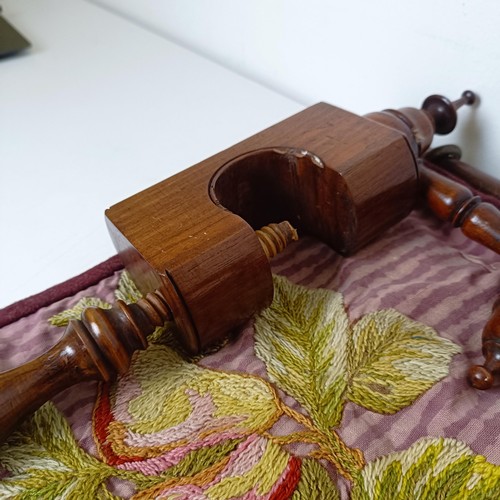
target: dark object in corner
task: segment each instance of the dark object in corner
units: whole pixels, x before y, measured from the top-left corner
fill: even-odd
[[[30,42],[23,36],[10,24],[0,15],[0,59],[15,54],[31,46]]]

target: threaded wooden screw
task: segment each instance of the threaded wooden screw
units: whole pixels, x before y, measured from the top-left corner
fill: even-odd
[[[279,253],[283,251],[290,242],[299,240],[297,232],[287,220],[279,223],[274,223],[267,225],[256,231],[256,234],[268,259],[270,260]]]

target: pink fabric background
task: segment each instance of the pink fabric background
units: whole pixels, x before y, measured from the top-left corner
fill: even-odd
[[[352,257],[342,258],[321,242],[305,237],[274,259],[272,266],[274,272],[288,277],[294,282],[310,287],[324,287],[342,292],[352,322],[369,312],[391,307],[416,320],[435,328],[441,336],[448,338],[461,346],[462,353],[454,357],[450,369],[450,375],[431,389],[412,405],[392,416],[381,416],[352,404],[347,404],[340,432],[341,436],[349,446],[361,448],[367,460],[395,451],[405,449],[420,438],[427,436],[453,437],[465,442],[477,453],[484,454],[490,462],[500,464],[500,387],[482,393],[470,388],[465,381],[466,370],[471,363],[481,362],[481,331],[490,313],[493,302],[500,292],[500,259],[497,254],[465,238],[460,231],[438,221],[428,211],[420,210],[412,214],[373,243]],[[96,296],[111,302],[118,277],[116,272],[110,276],[70,297],[59,300],[0,329],[0,371],[14,367],[31,359],[55,343],[62,333],[61,329],[49,326],[47,318],[72,306],[83,296]],[[255,374],[267,378],[265,366],[254,354],[251,320],[223,349],[202,359],[200,365]],[[84,383],[69,389],[55,398],[56,405],[68,419],[80,444],[91,453],[96,453],[89,426],[96,385],[92,383]],[[290,432],[295,424],[284,419],[275,425],[275,433]],[[299,409],[292,399],[284,395],[285,400]],[[301,453],[300,446],[295,451]]]

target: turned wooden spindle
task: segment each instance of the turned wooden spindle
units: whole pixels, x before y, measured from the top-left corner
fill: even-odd
[[[442,220],[450,222],[454,227],[460,227],[463,233],[469,238],[489,248],[497,253],[500,253],[500,211],[492,204],[483,202],[479,196],[474,196],[470,189],[434,171],[421,162],[419,166],[419,172],[422,191],[428,205],[437,217]]]
[[[441,175],[422,164],[420,168],[420,175],[423,189],[428,205],[440,219],[447,221],[460,228],[467,237],[483,245],[500,255],[500,211],[492,204],[483,202],[479,196],[475,196],[467,187]],[[485,360],[484,364],[471,366],[466,378],[473,387],[483,390],[489,389],[493,386],[496,374],[500,373],[500,298],[494,305],[492,314],[483,331],[482,338],[482,350]]]
[[[470,189],[442,175],[426,166],[422,160],[417,158],[419,181],[419,188],[431,210],[441,219],[461,228],[462,232],[469,238],[491,249],[500,254],[500,212],[494,205],[485,202],[478,196],[474,196]],[[463,104],[472,105],[476,100],[476,95],[471,91],[464,91],[460,99],[452,102],[444,96],[434,95],[428,97],[424,102],[420,110],[413,108],[403,108],[396,110],[387,110],[366,115],[370,119],[400,131],[408,138],[413,151],[420,157],[428,148],[435,133],[442,134],[450,133],[457,124],[457,111]]]
[[[61,391],[77,383],[90,380],[109,381],[127,372],[134,351],[147,348],[147,336],[164,323],[175,319],[165,298],[164,292],[161,288],[134,303],[127,304],[119,299],[110,310],[91,307],[84,309],[80,320],[71,320],[62,337],[52,348],[32,361],[12,370],[0,373],[0,443],[4,440],[20,422]],[[275,256],[291,242],[297,240],[297,232],[287,221],[263,227],[256,234],[269,260]]]
[[[447,134],[454,130],[457,122],[457,110],[464,105],[471,105],[475,103],[477,98],[474,92],[466,90],[458,100],[450,101],[447,97],[440,95],[431,95],[424,100],[421,109],[406,107],[395,110],[389,109],[365,115],[369,119],[390,127],[403,133],[407,139],[416,157],[423,155],[431,145],[434,134]]]
[[[450,221],[456,226],[461,226],[466,235],[500,254],[500,211],[491,204],[482,202],[478,196],[474,196],[469,189],[427,168],[424,172],[424,180],[427,184],[427,198],[429,205],[440,218]],[[491,315],[483,330],[482,337],[482,352],[485,360],[483,365],[474,365],[469,368],[467,375],[467,380],[474,388],[482,390],[490,389],[494,385],[495,379],[500,373],[500,298],[498,298],[493,307]],[[470,165],[461,161],[461,151],[459,147],[454,145],[447,145],[435,149],[426,154],[425,158],[434,165],[437,165],[481,191],[492,197],[500,198],[500,181],[476,169]]]
[[[465,186],[433,170],[420,159],[418,159],[419,188],[427,204],[438,218],[460,228],[466,236],[500,254],[500,211],[493,205],[484,201]],[[473,104],[476,98],[473,92],[465,91],[459,100],[453,102],[442,96],[430,96],[424,102],[421,110],[410,108],[372,113],[366,117],[402,132],[407,138],[416,156],[420,157],[425,153],[432,141],[433,134],[447,134],[453,130],[457,121],[456,109],[465,104]],[[475,388],[484,390],[493,387],[495,375],[500,374],[500,300],[496,301],[493,312],[483,331],[482,340],[482,349],[485,360],[484,364],[472,366],[468,372],[468,381]],[[478,177],[468,165],[458,162],[460,158],[460,150],[448,147],[428,154],[427,159],[438,163],[456,174],[461,175],[473,183],[479,178],[479,188],[486,188],[487,193],[498,197],[500,185],[496,179],[493,183],[486,175],[482,174]]]
[[[483,390],[489,389],[493,386],[495,379],[495,375],[500,374],[500,297],[495,303],[492,310],[492,314],[489,319],[483,330],[482,337],[482,352],[485,360],[483,365],[474,365],[469,368],[467,376],[468,381],[473,387]]]
[[[48,400],[63,390],[77,383],[88,380],[98,380],[109,381],[119,374],[125,373],[130,363],[132,355],[135,351],[146,347],[146,337],[158,326],[171,319],[171,313],[161,294],[160,292],[150,294],[136,303],[128,305],[119,300],[112,309],[87,308],[82,314],[81,320],[71,320],[61,339],[48,351],[32,361],[19,367],[0,374],[0,441],[6,438],[18,424]]]

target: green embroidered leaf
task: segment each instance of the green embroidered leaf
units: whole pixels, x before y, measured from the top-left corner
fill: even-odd
[[[247,448],[239,449],[239,457],[240,467],[230,468],[222,473],[213,484],[206,489],[205,494],[207,498],[226,500],[248,497],[253,491],[257,498],[269,494],[273,488],[286,474],[290,459],[289,453],[278,445],[259,436]]]
[[[291,283],[283,277],[274,277],[274,302],[255,319],[255,351],[258,357],[264,361],[271,380],[296,399],[307,409],[316,425],[322,429],[327,429],[339,424],[343,407],[343,396],[347,381],[347,364],[349,344],[349,322],[344,309],[342,295],[328,290],[311,290]]]
[[[96,307],[104,309],[110,309],[112,306],[106,302],[98,298],[90,297],[86,297],[79,300],[77,304],[72,308],[64,311],[53,316],[48,320],[51,325],[59,327],[67,326],[70,320],[79,320],[84,309],[88,307]]]
[[[292,496],[292,500],[311,500],[315,499],[330,500],[336,500],[340,498],[336,485],[332,481],[328,473],[320,463],[319,461],[310,459],[304,459],[302,463],[300,480],[298,485]]]
[[[182,478],[190,476],[194,476],[202,471],[211,467],[220,462],[237,448],[243,439],[236,439],[234,440],[228,440],[218,444],[208,447],[203,447],[189,452],[180,462],[169,469],[168,472],[169,476]]]
[[[137,302],[142,296],[142,295],[127,271],[123,271],[120,276],[117,288],[115,291],[115,296],[117,300],[122,300],[128,304]]]
[[[407,450],[387,455],[367,464],[359,475],[355,478],[352,491],[352,500],[418,499],[438,498],[443,499],[493,499],[500,498],[500,467],[487,462],[484,456],[476,455],[464,444],[453,439],[435,438],[426,438],[414,444]]]
[[[22,425],[20,429],[11,436],[5,444],[0,447],[0,465],[11,474],[0,481],[0,498],[52,498],[61,497],[84,498],[111,497],[104,484],[107,478],[118,473],[112,468],[100,462],[79,448],[66,421],[50,401],[37,411],[33,417]],[[81,492],[83,496],[76,493]]]
[[[348,400],[373,411],[386,414],[394,413],[414,402],[416,398],[448,374],[449,364],[452,356],[460,351],[459,347],[451,341],[439,337],[433,329],[410,319],[394,310],[384,310],[365,315],[353,328],[352,352],[349,357],[349,370],[351,381],[348,391]]]

